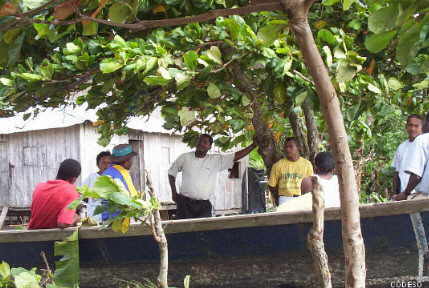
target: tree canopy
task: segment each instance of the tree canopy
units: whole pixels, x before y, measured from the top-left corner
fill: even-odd
[[[320,116],[320,106],[313,81],[290,32],[289,21],[277,1],[205,0],[132,0],[128,1],[86,0],[78,1],[0,0],[0,116],[6,117],[15,113],[28,111],[25,117],[30,117],[45,107],[58,107],[65,104],[82,105],[99,109],[100,129],[105,144],[113,133],[126,133],[125,122],[131,116],[147,115],[160,106],[168,129],[185,131],[184,141],[192,143],[200,129],[217,136],[216,143],[224,149],[250,141],[256,133],[264,139],[259,152],[268,168],[280,157],[278,146],[284,136],[296,135],[301,139],[301,149],[309,157],[327,144],[326,124]],[[429,109],[426,93],[429,85],[427,43],[429,1],[409,0],[364,1],[352,0],[328,0],[313,6],[309,17],[317,43],[339,95],[354,157],[357,171],[364,174],[375,168],[383,168],[402,137],[403,114],[421,113]],[[363,185],[370,191],[386,188],[380,177]],[[192,22],[192,15],[201,15],[202,23]],[[235,15],[225,14],[226,8],[236,9]],[[388,170],[378,169],[382,175],[388,175]]]

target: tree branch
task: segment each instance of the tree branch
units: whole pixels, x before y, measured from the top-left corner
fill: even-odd
[[[256,12],[265,11],[270,11],[283,10],[283,7],[279,1],[267,0],[271,2],[260,4],[253,4],[238,8],[218,9],[212,10],[198,15],[175,18],[171,18],[158,20],[145,20],[130,24],[113,22],[111,21],[92,17],[80,14],[79,17],[71,20],[63,21],[58,20],[50,21],[45,21],[33,19],[26,17],[32,15],[16,15],[16,19],[9,22],[0,28],[0,32],[8,30],[15,24],[23,24],[40,23],[56,25],[66,25],[75,24],[84,21],[92,21],[97,23],[130,30],[139,31],[162,27],[178,26],[198,22],[205,22],[216,19],[218,17],[222,17],[234,15],[245,15]],[[61,0],[53,0],[37,9],[42,9],[43,6],[46,8],[48,3],[54,3]]]

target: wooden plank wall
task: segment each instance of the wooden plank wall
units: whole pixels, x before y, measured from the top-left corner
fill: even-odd
[[[78,125],[66,128],[59,128],[10,134],[7,153],[11,167],[10,171],[11,177],[8,204],[12,207],[30,207],[32,192],[37,183],[44,182],[51,179],[55,179],[59,165],[64,159],[71,158],[79,160],[80,156],[79,141],[79,133],[80,127]]]
[[[9,171],[8,146],[8,135],[0,135],[0,207],[8,205],[9,195],[10,178]]]

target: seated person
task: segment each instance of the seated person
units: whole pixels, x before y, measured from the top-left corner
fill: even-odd
[[[109,168],[110,164],[110,159],[111,153],[108,151],[103,151],[98,154],[96,158],[96,164],[99,170],[99,171],[91,173],[82,183],[82,185],[86,185],[90,188],[92,188],[97,180],[99,176],[101,176],[105,170]],[[97,206],[101,205],[101,199],[97,199],[89,198],[87,204],[87,216],[92,218],[96,222],[102,222],[101,215],[94,215],[94,212]]]
[[[121,182],[125,189],[129,194],[129,196],[133,197],[138,195],[138,192],[135,187],[131,176],[129,171],[132,166],[134,157],[138,154],[133,150],[131,145],[127,144],[119,144],[113,148],[112,153],[110,157],[111,165],[101,174],[105,176],[109,176],[113,179]],[[104,211],[101,215],[101,220],[106,221],[118,215],[120,211],[113,213],[109,213],[108,211]],[[102,200],[102,205],[108,206],[107,200]]]
[[[308,210],[312,210],[312,193],[307,193],[313,190],[312,178],[316,177],[319,184],[325,200],[325,208],[340,207],[340,202],[339,185],[337,176],[333,174],[335,167],[335,161],[330,152],[321,152],[316,155],[315,162],[315,175],[304,178],[301,184],[301,191],[304,196],[297,197],[278,207],[277,211],[286,212]]]
[[[33,192],[31,210],[31,216],[28,229],[39,229],[60,228],[64,228],[76,225],[81,219],[74,209],[69,209],[68,206],[70,204],[75,200],[79,198],[79,195],[74,184],[81,173],[81,164],[77,161],[72,159],[68,159],[61,162],[57,175],[56,180],[51,180],[47,182],[38,184]]]

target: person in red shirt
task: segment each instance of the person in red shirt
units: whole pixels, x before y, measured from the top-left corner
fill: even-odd
[[[37,229],[64,228],[74,226],[80,221],[80,218],[76,211],[68,208],[69,204],[80,197],[74,184],[81,173],[81,166],[79,162],[73,159],[65,159],[60,165],[57,175],[56,180],[51,180],[47,182],[38,184],[33,192],[31,210],[31,216],[28,229]]]

